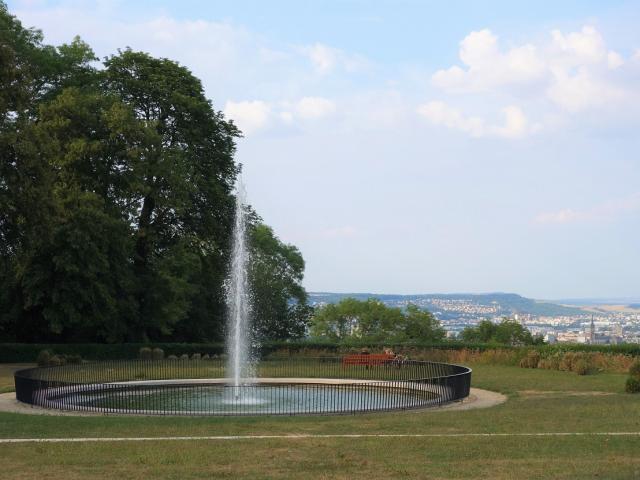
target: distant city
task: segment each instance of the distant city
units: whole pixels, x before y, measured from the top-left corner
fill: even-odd
[[[546,342],[553,343],[614,344],[627,343],[640,343],[640,301],[636,299],[577,299],[550,301],[534,300],[510,293],[468,294],[440,294],[396,295],[382,294],[314,292],[309,294],[310,303],[315,306],[338,302],[344,298],[350,297],[362,300],[377,298],[388,306],[404,308],[409,304],[414,304],[433,313],[446,330],[448,338],[455,338],[465,327],[475,325],[483,320],[500,321],[505,317],[513,318],[528,328],[534,335],[538,334],[543,336]]]

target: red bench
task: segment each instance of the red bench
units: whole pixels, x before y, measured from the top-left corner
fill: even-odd
[[[365,366],[376,366],[383,365],[389,363],[394,360],[395,356],[390,354],[350,354],[352,355],[347,355],[342,358],[342,366],[356,365]]]

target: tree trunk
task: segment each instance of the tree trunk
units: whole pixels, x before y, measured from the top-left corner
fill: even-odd
[[[138,302],[139,310],[138,321],[135,330],[136,341],[148,341],[147,328],[148,320],[147,315],[147,290],[149,282],[150,271],[149,267],[150,259],[153,248],[153,241],[151,229],[151,220],[155,206],[155,199],[151,196],[147,196],[144,200],[138,223],[138,229],[135,247],[134,266],[138,283]]]

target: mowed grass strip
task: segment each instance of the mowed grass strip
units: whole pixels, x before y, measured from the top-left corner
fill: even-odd
[[[571,437],[553,438],[492,437],[478,438],[316,439],[271,440],[156,442],[143,443],[121,442],[110,444],[68,444],[0,445],[4,478],[21,479],[43,478],[52,479],[137,479],[148,478],[181,479],[216,478],[287,479],[307,478],[362,479],[412,478],[449,479],[489,478],[496,479],[563,479],[586,478],[629,479],[640,475],[640,439],[612,437]]]

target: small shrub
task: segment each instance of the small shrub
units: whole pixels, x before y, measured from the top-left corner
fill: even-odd
[[[572,366],[572,371],[573,371],[579,375],[585,375],[589,373],[589,366],[586,360],[581,358],[575,361]]]
[[[187,354],[182,354],[180,357],[181,360],[189,360],[189,355]]]
[[[144,360],[151,360],[153,357],[153,352],[151,348],[147,347],[143,347],[139,349],[139,359]]]
[[[630,366],[628,371],[630,376],[637,379],[640,379],[640,359],[636,359]]]
[[[558,354],[554,354],[544,358],[542,358],[539,363],[538,368],[549,370],[559,370],[561,358]]]
[[[209,354],[204,354],[202,357],[203,360],[209,360],[210,358]]]
[[[166,358],[169,360],[176,360],[179,358],[175,355],[170,355]]]
[[[201,354],[199,353],[194,353],[191,357],[192,360],[200,360],[201,358]]]
[[[164,357],[164,350],[160,348],[155,348],[152,350],[151,357],[154,360],[162,360]]]
[[[38,366],[49,366],[51,358],[51,353],[47,350],[43,350],[41,351],[40,351],[37,357],[37,362]]]
[[[626,381],[625,390],[628,393],[640,393],[640,378],[630,376]]]
[[[527,357],[525,357],[520,360],[520,367],[525,368],[537,368],[540,361],[540,355],[536,350],[528,352]]]
[[[562,371],[572,371],[572,365],[574,360],[575,354],[572,352],[566,352],[561,358],[559,363],[559,367],[558,369]]]

